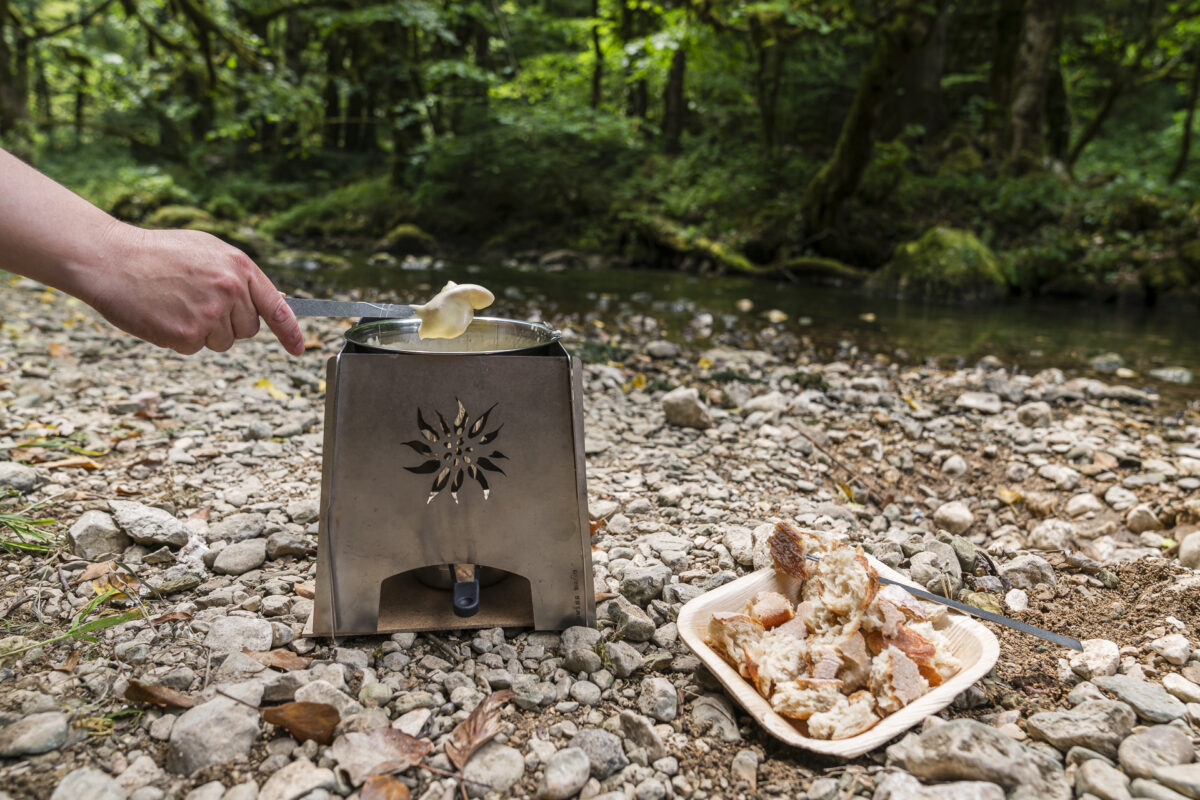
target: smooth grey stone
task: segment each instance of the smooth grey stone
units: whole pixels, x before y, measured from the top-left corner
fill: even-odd
[[[261,652],[270,650],[273,642],[273,631],[270,622],[264,619],[238,616],[221,616],[212,620],[208,633],[203,643],[216,655],[235,653],[241,652],[243,648],[253,651]]]
[[[1191,739],[1188,735],[1171,725],[1157,725],[1128,737],[1119,745],[1118,758],[1124,771],[1133,777],[1152,778],[1155,768],[1188,763],[1193,760],[1194,754]]]
[[[598,780],[603,781],[629,764],[620,739],[612,733],[598,728],[585,728],[570,739],[567,746],[580,748],[588,757],[590,768],[590,774]]]
[[[933,727],[918,735],[912,734],[887,749],[888,764],[900,767],[919,779],[933,781],[985,781],[997,784],[1005,790],[1009,800],[1070,800],[1072,792],[1060,764],[1043,756],[1036,750],[1018,742],[997,729],[972,720],[958,719]]]
[[[563,663],[563,667],[573,673],[585,672],[589,674],[598,670],[603,666],[603,662],[599,654],[590,649],[574,648],[565,652]]]
[[[1136,777],[1131,784],[1131,792],[1134,797],[1149,798],[1149,800],[1187,800],[1186,796],[1154,781]]]
[[[642,667],[644,660],[643,656],[629,644],[617,641],[606,643],[604,650],[604,659],[615,676],[619,677],[627,677]]]
[[[1097,676],[1091,680],[1100,688],[1115,694],[1134,709],[1140,717],[1149,721],[1163,723],[1182,717],[1186,714],[1186,706],[1160,686],[1128,675],[1119,674],[1107,676]]]
[[[651,600],[660,596],[671,575],[670,569],[664,565],[651,565],[643,567],[627,566],[623,574],[619,586],[619,592],[632,603],[639,606],[644,606]]]
[[[565,653],[574,649],[581,649],[592,650],[599,642],[602,635],[600,631],[594,628],[579,626],[574,626],[564,630],[561,635],[561,651]]]
[[[741,737],[732,705],[724,696],[716,694],[706,694],[695,700],[691,707],[691,716],[701,733],[712,733],[727,742],[738,741]]]
[[[538,800],[566,800],[577,794],[587,782],[590,774],[590,759],[585,751],[577,747],[566,747],[553,754],[547,763],[538,791]]]
[[[1191,798],[1200,799],[1200,761],[1186,764],[1162,767],[1156,769],[1153,776],[1154,780],[1166,786]]]
[[[107,502],[113,511],[118,525],[132,540],[141,544],[160,546],[181,547],[188,541],[190,532],[184,523],[166,511],[133,501],[111,500]]]
[[[0,729],[0,757],[12,758],[43,753],[60,748],[65,744],[68,736],[68,714],[55,711],[48,711],[27,716],[20,720]]]
[[[589,706],[600,701],[602,693],[600,687],[591,681],[581,680],[572,684],[570,691],[570,697],[582,705]]]
[[[1129,788],[1129,778],[1119,770],[1099,759],[1090,759],[1080,764],[1076,773],[1075,786],[1077,794],[1090,794],[1102,800],[1132,800]]]
[[[331,769],[319,767],[305,757],[301,757],[274,772],[266,781],[259,792],[257,800],[291,800],[295,798],[303,798],[315,792],[335,790],[338,780]]]
[[[256,512],[235,513],[211,525],[208,530],[206,536],[209,541],[225,540],[231,542],[238,542],[261,537],[266,526],[266,516]]]
[[[923,784],[911,775],[903,772],[891,772],[877,782],[872,800],[1004,800],[1005,792],[999,785],[990,782],[976,781],[961,781],[928,785]]]
[[[1060,750],[1066,750],[1075,745],[1086,747],[1111,758],[1115,758],[1119,744],[1131,732],[1137,717],[1126,703],[1103,700],[1091,700],[1081,703],[1073,709],[1065,711],[1042,712],[1031,715],[1027,721],[1027,729],[1031,735],[1044,740]]]
[[[1054,568],[1042,557],[1032,554],[1023,554],[1012,559],[1006,564],[1000,567],[999,572],[1013,587],[1026,590],[1032,590],[1037,584],[1056,585],[1056,578]]]
[[[96,560],[103,556],[120,554],[132,544],[130,538],[118,528],[111,515],[99,510],[91,510],[84,513],[71,527],[68,532],[73,552],[83,558],[90,560]]]
[[[240,575],[260,567],[265,563],[267,555],[266,541],[260,538],[236,542],[227,546],[218,553],[213,563],[213,571],[218,574],[233,575]]]
[[[616,625],[617,636],[625,640],[633,642],[646,642],[655,634],[656,625],[646,612],[631,603],[622,603],[618,600],[609,604],[608,616]]]
[[[167,761],[167,769],[177,774],[189,775],[209,765],[245,761],[254,742],[259,736],[259,711],[226,698],[218,698],[189,709],[178,717],[171,731]]]
[[[667,749],[654,727],[654,723],[648,717],[626,710],[621,712],[618,717],[618,724],[625,739],[646,750],[646,754],[651,762],[667,756]]]
[[[119,784],[105,772],[92,767],[81,767],[67,774],[59,783],[50,796],[50,800],[125,800],[126,794]]]
[[[643,679],[638,700],[638,708],[645,714],[661,722],[670,722],[675,719],[678,713],[678,693],[675,686],[666,678],[658,677],[651,677]]]

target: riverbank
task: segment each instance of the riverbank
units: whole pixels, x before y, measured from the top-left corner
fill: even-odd
[[[1200,555],[1200,425],[1191,410],[1162,411],[1152,391],[1051,369],[1020,375],[995,357],[953,369],[895,363],[886,355],[848,349],[833,360],[788,331],[734,326],[690,343],[663,341],[653,317],[631,315],[617,332],[582,320],[571,346],[584,355],[589,508],[595,521],[594,577],[603,599],[599,632],[574,629],[561,635],[511,631],[317,640],[301,635],[311,603],[322,431],[324,359],[339,347],[342,324],[306,319],[307,354],[291,360],[264,335],[224,353],[181,358],[114,332],[85,306],[20,280],[0,291],[0,453],[0,483],[16,491],[0,509],[57,521],[37,529],[56,538],[47,552],[9,552],[0,557],[1,652],[34,646],[0,661],[0,791],[15,799],[65,796],[204,799],[352,796],[370,743],[352,733],[391,726],[433,742],[429,765],[448,771],[443,739],[491,689],[514,688],[497,739],[472,758],[467,775],[515,796],[713,797],[917,797],[911,780],[980,780],[982,797],[1063,797],[1133,781],[1138,792],[1193,791],[1200,685],[1197,625]],[[1002,654],[995,671],[897,746],[842,763],[818,759],[775,743],[724,696],[679,640],[673,619],[686,600],[765,564],[764,536],[776,518],[835,532],[927,586],[1090,642],[1083,658],[998,628]],[[298,742],[248,709],[216,695],[218,688],[254,703],[311,699],[336,705],[342,717],[332,746]],[[113,575],[137,575],[138,618],[98,632],[94,644],[69,635],[48,646],[105,586],[135,591]],[[171,687],[197,699],[192,710],[163,710],[122,697],[131,679]],[[399,776],[417,798],[449,800],[455,781],[415,766]],[[291,672],[273,672],[241,653],[242,645],[314,659]],[[506,314],[541,315],[538,305],[506,300]],[[96,571],[112,552],[120,555],[115,574]],[[666,406],[663,397],[678,387],[697,391]]]

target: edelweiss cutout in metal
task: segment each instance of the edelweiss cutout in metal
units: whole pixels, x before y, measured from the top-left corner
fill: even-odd
[[[427,422],[421,410],[417,410],[417,424],[422,438],[402,443],[427,459],[416,466],[404,467],[407,471],[418,474],[435,474],[426,503],[431,503],[447,486],[454,501],[458,504],[458,493],[468,478],[479,484],[484,501],[489,498],[491,487],[485,473],[506,474],[497,462],[508,458],[503,452],[487,447],[499,437],[502,424],[488,431],[489,419],[497,404],[491,406],[479,416],[472,418],[460,400],[456,398],[457,410],[452,423],[448,423],[440,411],[436,411],[437,427]]]

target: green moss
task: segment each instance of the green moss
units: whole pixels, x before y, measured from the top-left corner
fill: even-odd
[[[860,284],[868,278],[868,273],[862,270],[857,269],[835,259],[816,257],[800,257],[787,260],[781,266],[782,270],[794,275],[818,281],[839,284]]]
[[[437,242],[435,238],[414,224],[408,223],[402,223],[392,228],[388,233],[377,242],[374,248],[376,252],[387,252],[396,255],[424,255],[432,253],[437,249]]]
[[[143,223],[146,227],[163,229],[184,228],[196,225],[203,225],[215,223],[212,215],[200,208],[184,205],[167,205],[158,208],[148,215]]]
[[[978,150],[971,144],[967,144],[948,154],[937,169],[939,177],[952,174],[970,174],[978,172],[984,169],[984,162]]]
[[[965,299],[994,296],[1004,292],[1007,283],[1001,260],[973,234],[967,231],[939,226],[929,230],[918,239],[898,245],[887,265],[871,279],[871,285],[877,288],[894,288],[904,294]]]

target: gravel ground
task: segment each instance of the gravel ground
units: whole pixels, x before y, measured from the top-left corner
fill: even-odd
[[[472,796],[688,798],[1200,798],[1195,726],[1200,723],[1199,578],[1200,424],[1193,411],[1163,411],[1152,392],[1049,371],[1024,376],[990,359],[957,371],[898,365],[847,349],[843,361],[822,361],[763,317],[719,342],[707,336],[701,314],[684,345],[657,340],[652,319],[630,318],[603,327],[577,320],[575,342],[585,355],[586,444],[599,627],[558,633],[500,630],[329,640],[303,638],[314,582],[325,358],[339,347],[342,324],[306,320],[310,352],[292,360],[264,335],[224,353],[177,357],[115,332],[82,304],[16,279],[0,295],[0,456],[0,512],[57,521],[37,529],[56,539],[48,551],[0,550],[0,797],[234,800],[381,796],[363,782],[379,755],[377,730],[390,727],[432,742],[431,755],[398,776],[415,798],[449,800],[460,792],[444,739],[491,691],[512,688],[495,739],[471,756],[465,771]],[[764,540],[778,518],[836,532],[927,587],[1088,641],[1082,655],[997,627],[1002,654],[994,672],[892,745],[846,762],[781,746],[732,704],[678,637],[674,620],[684,602],[768,563]],[[237,699],[256,706],[296,700],[330,703],[341,715],[332,745],[300,742]],[[131,680],[173,688],[196,700],[186,711],[125,699]],[[267,669],[242,648],[313,659],[290,672]],[[130,620],[88,633],[72,624],[125,613]],[[98,608],[88,607],[106,588],[127,589]],[[16,543],[23,535],[0,524],[0,539]]]

